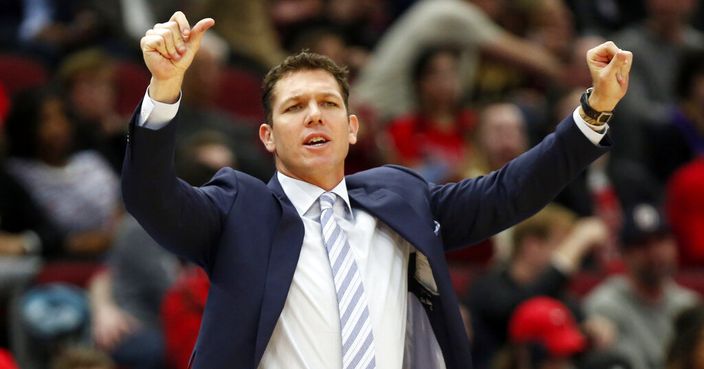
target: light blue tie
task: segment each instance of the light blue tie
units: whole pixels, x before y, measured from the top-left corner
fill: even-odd
[[[354,369],[361,368],[365,369],[376,368],[374,352],[375,348],[370,315],[362,279],[345,233],[337,223],[334,217],[333,206],[337,197],[334,193],[326,192],[321,195],[319,199],[321,211],[320,220],[324,244],[327,252],[334,280],[339,310],[341,334],[342,338],[342,369]]]

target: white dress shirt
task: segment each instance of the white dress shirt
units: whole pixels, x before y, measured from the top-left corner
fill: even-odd
[[[277,173],[278,178],[286,195],[291,201],[303,221],[305,233],[300,256],[283,310],[259,365],[259,369],[296,369],[341,368],[341,337],[337,298],[331,270],[322,237],[319,220],[320,210],[318,197],[325,191],[314,185]],[[345,232],[362,277],[368,300],[376,351],[377,368],[401,368],[403,361],[403,350],[405,342],[408,258],[412,248],[409,243],[376,218],[364,211],[351,208],[347,193],[346,183],[344,179],[331,191],[337,195],[334,211],[336,221]]]
[[[320,209],[317,198],[325,191],[314,185],[277,173],[278,179],[286,195],[296,209],[304,224],[305,234],[298,262],[284,307],[258,368],[263,369],[341,369],[342,361],[340,327],[337,300],[332,274],[322,238],[319,221]],[[375,217],[360,209],[352,209],[348,197],[345,178],[332,191],[338,196],[334,208],[336,220],[346,233],[361,274],[368,299],[376,348],[376,362],[378,368],[400,369],[403,364],[407,310],[407,278],[409,254],[415,250],[409,243]],[[137,122],[148,129],[158,129],[166,125],[177,113],[180,100],[172,105],[152,101],[146,94]],[[579,128],[592,143],[598,144],[606,133],[606,129],[599,133],[590,128],[575,109],[573,117]]]

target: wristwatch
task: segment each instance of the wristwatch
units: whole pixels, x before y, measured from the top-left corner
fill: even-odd
[[[590,96],[593,91],[593,87],[590,87],[582,94],[580,99],[581,109],[584,114],[583,118],[589,123],[596,126],[600,126],[609,123],[613,116],[613,112],[611,111],[600,112],[595,110],[589,105],[588,100]]]

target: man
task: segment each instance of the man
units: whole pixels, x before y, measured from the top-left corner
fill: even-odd
[[[626,268],[626,275],[610,277],[586,297],[586,307],[588,312],[598,314],[611,320],[617,328],[618,338],[616,342],[615,349],[627,357],[632,368],[649,369],[662,368],[665,364],[665,349],[673,334],[672,322],[678,314],[698,301],[696,293],[680,286],[673,281],[672,276],[676,268],[677,248],[662,213],[651,204],[641,203],[626,211],[623,228],[621,233],[622,253]]]
[[[481,240],[536,212],[588,163],[603,153],[604,125],[589,127],[575,110],[577,124],[569,117],[552,137],[498,172],[481,179],[440,186],[427,183],[415,173],[400,167],[383,167],[344,177],[344,161],[350,145],[355,143],[360,122],[347,112],[347,84],[344,71],[323,56],[301,52],[271,70],[265,79],[263,98],[268,123],[260,125],[259,136],[268,151],[273,152],[278,172],[267,185],[244,173],[225,168],[204,186],[196,189],[176,179],[171,168],[174,134],[181,82],[205,31],[215,23],[207,17],[191,28],[182,12],[176,12],[170,21],[148,30],[141,44],[145,61],[153,76],[147,94],[131,125],[123,179],[124,198],[129,210],[159,243],[205,268],[212,284],[193,358],[193,368],[451,368],[471,368],[469,346],[442,252]],[[586,108],[610,112],[626,91],[631,55],[610,43],[591,51],[588,57],[596,83]]]
[[[623,101],[620,114],[617,118],[619,125],[613,133],[620,144],[613,154],[619,157],[639,161],[646,157],[651,144],[647,141],[650,127],[658,128],[669,121],[672,111],[672,104],[676,102],[677,73],[661,73],[665,70],[677,71],[687,50],[704,50],[704,34],[691,26],[690,20],[695,13],[699,2],[690,0],[680,1],[658,0],[642,1],[647,15],[641,22],[632,24],[613,35],[619,44],[626,47],[638,56],[638,62],[633,71],[634,79],[629,94]],[[659,140],[663,136],[656,136],[656,142],[662,144]],[[656,157],[657,162],[664,159],[660,157]]]
[[[413,92],[412,69],[413,63],[424,49],[450,44],[458,46],[460,52],[459,79],[462,91],[466,94],[472,91],[479,67],[480,54],[486,54],[541,77],[557,80],[563,76],[563,67],[557,58],[544,47],[536,43],[519,38],[497,25],[491,17],[496,11],[498,1],[451,0],[447,1],[417,1],[404,12],[385,32],[368,61],[361,70],[353,91],[355,104],[374,113],[376,118],[383,122],[410,112],[415,108]]]
[[[508,322],[515,308],[524,301],[532,297],[543,295],[559,299],[572,308],[580,322],[590,322],[583,315],[576,302],[569,298],[567,290],[572,274],[578,271],[584,258],[597,246],[603,245],[608,240],[608,231],[603,222],[596,218],[576,219],[573,213],[557,205],[549,205],[535,215],[512,228],[510,257],[507,264],[488,273],[474,282],[465,301],[471,313],[475,339],[473,343],[474,363],[476,367],[482,368],[489,367],[495,352],[508,343]],[[609,334],[600,330],[594,332],[598,341]],[[587,326],[600,326],[592,320]]]

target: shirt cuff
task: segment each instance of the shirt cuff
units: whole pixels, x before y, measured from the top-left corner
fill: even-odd
[[[166,126],[176,115],[180,106],[181,94],[179,94],[178,100],[172,104],[164,103],[154,100],[149,97],[149,91],[148,88],[143,99],[139,116],[137,120],[138,126],[154,130],[160,129]]]
[[[606,134],[609,128],[608,124],[606,124],[599,126],[592,125],[588,123],[580,116],[579,111],[579,106],[573,111],[573,118],[577,126],[588,139],[595,145],[599,145],[600,142]]]

